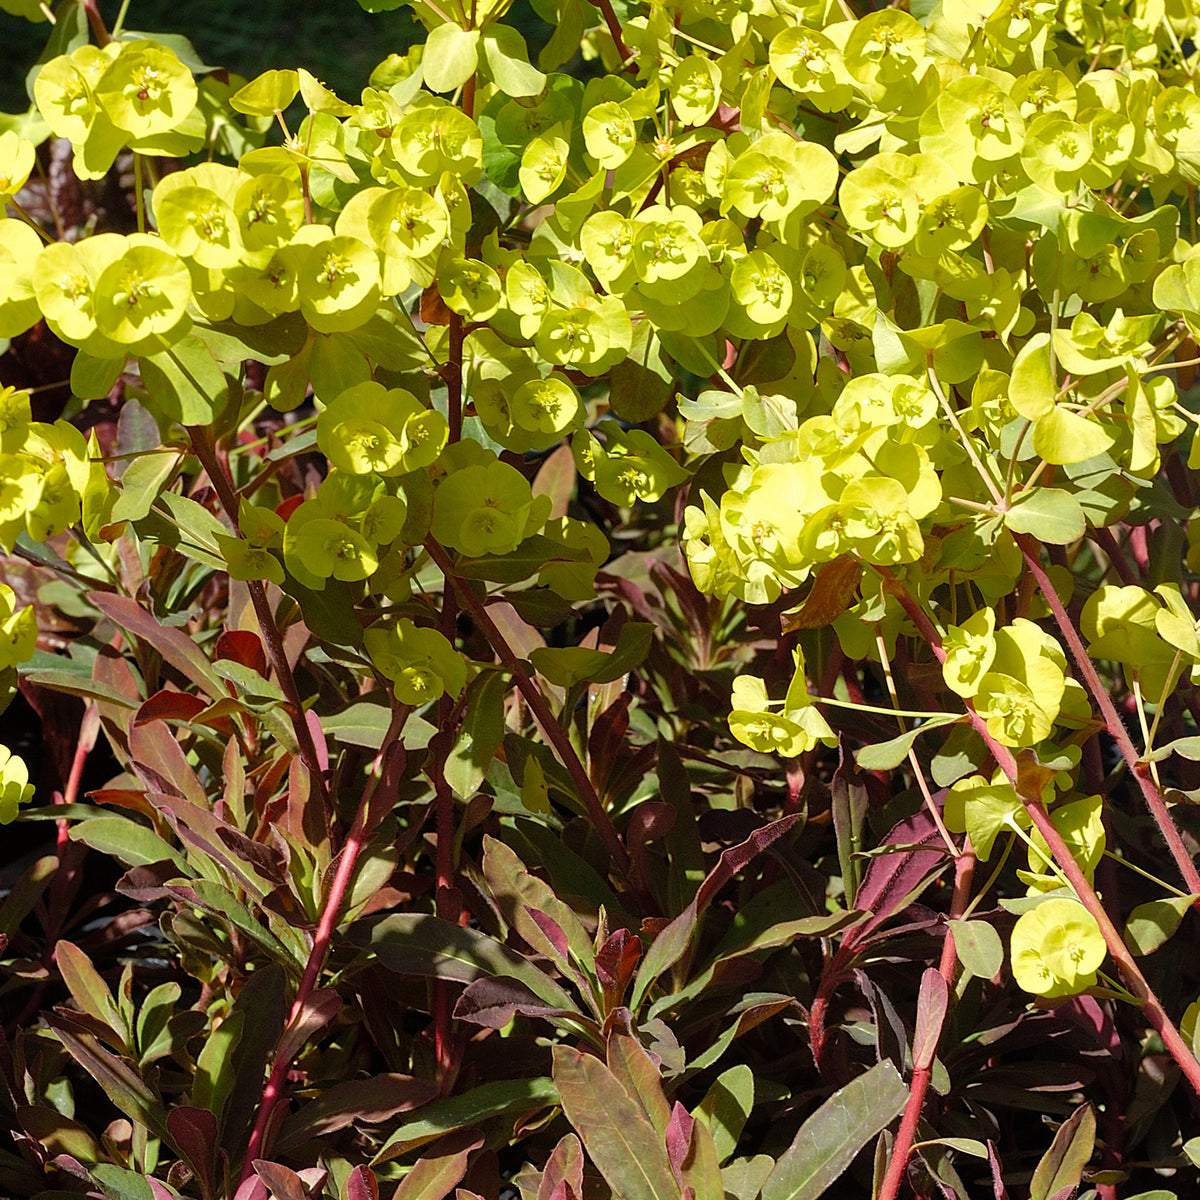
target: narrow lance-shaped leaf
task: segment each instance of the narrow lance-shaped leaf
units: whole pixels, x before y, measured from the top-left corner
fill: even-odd
[[[554,1078],[566,1116],[580,1136],[588,1155],[616,1195],[625,1200],[678,1200],[679,1192],[661,1136],[602,1061],[563,1045],[554,1047]]]
[[[1030,1184],[1030,1200],[1053,1200],[1062,1193],[1078,1187],[1084,1168],[1092,1156],[1095,1143],[1096,1121],[1095,1111],[1090,1104],[1084,1104],[1077,1109],[1059,1128],[1050,1147],[1037,1166]]]
[[[908,1098],[908,1088],[890,1060],[884,1060],[834,1094],[804,1122],[790,1146],[777,1163],[762,1188],[762,1200],[817,1200],[845,1171],[862,1148],[901,1113]]]
[[[723,852],[716,866],[702,882],[689,906],[655,937],[643,960],[635,981],[630,1007],[636,1012],[649,988],[660,974],[682,958],[689,947],[700,915],[718,891],[756,856],[789,831],[799,819],[798,815],[789,815],[758,830],[742,843]]]

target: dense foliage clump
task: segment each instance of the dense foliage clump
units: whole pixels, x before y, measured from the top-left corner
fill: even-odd
[[[1189,0],[926,0],[876,9],[842,0],[689,0],[676,6],[539,0],[555,33],[533,62],[502,1],[409,0],[425,42],[384,58],[352,101],[300,68],[242,78],[200,60],[185,37],[135,32],[94,0],[0,0],[4,21],[48,22],[24,114],[0,115],[0,484],[0,679],[13,735],[0,751],[0,821],[19,824],[0,909],[5,1028],[0,1101],[16,1143],[0,1153],[0,1190],[15,1197],[398,1200],[812,1200],[819,1196],[1191,1196],[1200,1163],[1200,964],[1181,950],[1197,933],[1200,761],[1200,410],[1193,387],[1200,327],[1198,14]],[[31,755],[20,729],[36,713],[45,748]]]

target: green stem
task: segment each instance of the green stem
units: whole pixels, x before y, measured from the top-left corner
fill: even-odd
[[[130,6],[131,0],[123,0],[122,4],[112,31],[112,37],[117,39],[123,29],[128,10]]]

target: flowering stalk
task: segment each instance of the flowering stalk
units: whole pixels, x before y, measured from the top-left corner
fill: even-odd
[[[999,743],[992,735],[970,700],[963,700],[973,727],[986,744],[994,760],[1014,788],[1033,824],[1045,839],[1048,849],[1081,903],[1096,922],[1110,954],[1117,964],[1128,988],[1141,1004],[1144,1013],[1198,1096],[1200,1092],[1200,1064],[1190,1046],[1186,1043],[1142,973],[1095,891],[1041,802],[1038,772],[1023,772],[1011,749]],[[945,662],[946,655],[941,638],[929,617],[904,586],[890,577],[887,585],[930,646],[939,662]]]
[[[1150,777],[1148,766],[1141,759],[1084,645],[1081,637],[1046,571],[1042,567],[1035,545],[1027,536],[1016,534],[1015,539],[1023,554],[1026,565],[1046,600],[1090,693],[1099,708],[1107,729],[1119,749],[1140,789],[1145,802],[1169,848],[1189,892],[1200,897],[1200,875],[1161,794]]]

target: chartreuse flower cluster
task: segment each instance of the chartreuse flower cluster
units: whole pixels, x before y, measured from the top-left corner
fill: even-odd
[[[10,553],[18,538],[25,536],[36,542],[44,542],[76,526],[89,535],[95,534],[112,506],[112,488],[98,455],[94,434],[90,441],[71,423],[62,419],[51,424],[31,420],[30,393],[5,387],[0,390],[0,546]]]
[[[1163,449],[1195,425],[1166,368],[1187,337],[1200,338],[1200,251],[1188,191],[1200,181],[1200,99],[1187,19],[1140,0],[1116,13],[1090,5],[948,0],[914,14],[892,6],[857,17],[841,2],[726,5],[687,0],[671,8],[629,5],[620,46],[601,24],[584,38],[611,73],[585,82],[556,71],[577,47],[556,38],[534,67],[499,4],[450,11],[413,2],[431,34],[426,52],[387,58],[355,101],[342,100],[304,71],[273,70],[231,91],[194,75],[172,50],[141,37],[76,47],[40,65],[32,91],[47,129],[72,143],[76,174],[96,179],[125,151],[146,179],[155,159],[212,147],[205,161],[160,174],[139,232],[49,244],[20,219],[0,219],[0,338],[41,321],[78,352],[76,376],[99,392],[134,360],[162,424],[210,425],[230,385],[214,327],[300,331],[270,363],[263,398],[282,411],[313,398],[327,475],[298,502],[273,509],[245,501],[220,545],[231,575],[368,606],[408,604],[429,537],[484,579],[537,585],[569,603],[587,599],[608,546],[595,528],[555,512],[520,463],[568,443],[579,475],[618,510],[661,501],[694,476],[680,531],[692,578],[704,593],[782,607],[848,579],[824,616],[849,660],[875,655],[910,628],[897,591],[919,598],[945,637],[945,703],[977,712],[996,743],[1057,763],[1065,815],[1091,707],[1031,596],[996,613],[1022,574],[1018,535],[1063,547],[1123,518],[1159,470]],[[93,455],[68,425],[37,426],[22,416],[7,422],[0,475],[0,541],[101,529],[109,494]],[[1119,664],[1142,701],[1156,706],[1200,659],[1197,625],[1176,579],[1155,589],[1102,587],[1084,606],[1084,630],[1095,657]],[[405,608],[368,629],[365,652],[406,704],[459,695],[466,679],[458,651]],[[748,673],[735,682],[731,731],[750,747],[795,756],[834,740],[798,661],[783,701]],[[1056,900],[1033,911],[1067,948],[1022,961],[1019,978],[1045,995],[1088,979],[1096,964],[1079,916]],[[956,783],[946,820],[981,842],[1026,828],[1003,782],[978,773]],[[32,166],[30,143],[0,135],[0,200],[20,189]],[[447,380],[463,389],[465,438],[448,418]],[[1200,564],[1200,520],[1189,527],[1189,570]],[[283,116],[299,96],[308,115],[292,130]],[[264,144],[272,121],[285,128],[281,145]],[[1054,877],[1033,854],[1029,876]],[[36,20],[28,0],[3,1]]]

